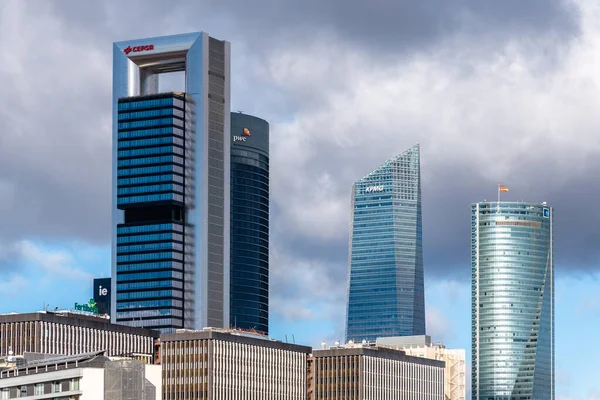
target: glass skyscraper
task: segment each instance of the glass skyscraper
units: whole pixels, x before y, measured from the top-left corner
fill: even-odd
[[[346,340],[363,341],[374,341],[377,337],[425,335],[424,281],[422,239],[420,167],[420,151],[418,144],[390,159],[374,171],[353,184],[348,286]]]
[[[269,296],[269,124],[260,118],[240,113],[231,113],[231,219],[230,310],[230,321],[233,328],[252,329],[268,334]]]
[[[554,387],[554,293],[553,248],[553,209],[544,204],[533,204],[513,202],[483,202],[472,205],[472,262],[472,400],[553,400],[555,396]]]
[[[113,212],[112,283],[111,319],[116,323],[171,332],[179,328],[229,327],[230,175],[229,43],[215,39],[203,32],[142,39],[113,43]],[[185,71],[185,93],[159,93],[159,77],[162,73]]]

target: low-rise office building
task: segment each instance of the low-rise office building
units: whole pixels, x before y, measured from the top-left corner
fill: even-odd
[[[156,365],[147,365],[141,360],[125,359],[113,361],[101,351],[71,356],[51,357],[28,354],[21,358],[26,362],[4,369],[0,369],[0,399],[7,400],[25,397],[29,400],[47,399],[90,400],[118,400],[122,399],[137,400],[161,400],[162,385],[161,374],[161,367]]]
[[[421,335],[419,336],[394,337],[378,338],[376,342],[378,346],[383,346],[393,348],[404,351],[408,355],[436,360],[440,360],[445,362],[445,400],[466,400],[466,351],[463,349],[448,349],[441,343],[432,343],[430,336]]]
[[[23,354],[27,352],[61,355],[72,355],[97,351],[106,351],[108,356],[135,356],[150,363],[154,353],[154,341],[160,336],[159,332],[146,329],[111,324],[109,319],[98,316],[76,313],[68,311],[60,312],[41,311],[43,312],[20,314],[15,313],[0,315],[0,357],[8,355],[11,350],[14,354]]]
[[[444,400],[444,362],[419,357],[409,356],[405,352],[371,344],[355,344],[349,341],[349,344],[332,346],[328,349],[317,350],[313,351],[312,380],[312,390],[309,394],[312,400],[342,400]]]
[[[305,400],[307,391],[307,358],[311,351],[310,347],[285,343],[271,339],[264,335],[235,329],[217,329],[207,328],[201,331],[179,330],[174,334],[161,334],[161,362],[163,370],[163,400],[205,399],[218,400],[241,399],[264,400]]]

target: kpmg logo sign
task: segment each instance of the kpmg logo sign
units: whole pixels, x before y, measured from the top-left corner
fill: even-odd
[[[247,128],[243,128],[243,131],[241,136],[233,136],[233,142],[246,142],[247,138],[251,135],[250,132],[251,131]]]
[[[372,186],[366,187],[365,192],[365,193],[369,193],[380,192],[384,191],[384,187],[383,185],[380,185],[376,186]]]
[[[154,50],[154,45],[145,45],[141,46],[137,46],[133,47],[129,46],[128,47],[124,49],[124,53],[127,55],[132,52],[138,52]]]
[[[98,310],[96,301],[94,299],[90,299],[88,303],[89,304],[81,304],[75,303],[75,310],[80,311],[90,312],[91,313],[98,314]]]

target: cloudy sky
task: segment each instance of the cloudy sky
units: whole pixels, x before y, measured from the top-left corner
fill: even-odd
[[[555,207],[557,394],[559,399],[600,399],[597,375],[583,365],[596,363],[600,352],[592,342],[600,326],[599,264],[600,248],[600,210],[595,206],[600,190],[600,4],[594,0],[514,0],[326,1],[211,0],[193,1],[159,1],[1,0],[0,15],[0,312],[40,310],[45,302],[65,309],[90,298],[92,278],[110,274],[111,57],[113,41],[203,30],[232,43],[232,109],[266,118],[271,124],[272,221],[271,276],[272,336],[282,339],[293,334],[297,342],[311,344],[342,339],[351,183],[418,141],[421,145],[428,334],[450,346],[470,349],[470,203],[495,198],[498,182],[511,187],[505,200],[546,201]],[[167,78],[164,89],[179,89],[181,76]],[[584,343],[578,352],[572,344]]]

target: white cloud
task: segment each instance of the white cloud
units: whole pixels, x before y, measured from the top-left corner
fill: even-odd
[[[432,337],[432,341],[443,342],[453,339],[455,334],[452,321],[438,308],[428,303],[426,306],[426,326],[427,334]]]
[[[4,299],[9,300],[12,296],[16,296],[20,291],[25,289],[28,287],[29,283],[24,277],[14,274],[0,280],[0,294]]]
[[[297,110],[293,119],[273,124],[272,164],[278,166],[272,170],[273,200],[282,208],[281,226],[299,234],[327,240],[347,238],[351,183],[417,141],[422,143],[422,171],[426,198],[441,192],[451,200],[465,195],[450,188],[459,181],[481,179],[491,182],[488,194],[493,192],[493,182],[506,182],[515,188],[508,197],[528,198],[534,191],[544,197],[555,185],[561,185],[582,174],[590,174],[588,161],[600,155],[600,142],[595,115],[600,113],[600,9],[591,1],[581,1],[582,21],[580,38],[558,44],[554,36],[513,37],[500,48],[473,38],[450,37],[433,50],[383,64],[373,62],[372,55],[351,49],[343,44],[329,46],[337,38],[318,38],[319,43],[292,47],[270,56],[265,73],[283,92],[305,98],[305,106]],[[455,175],[449,182],[444,174],[465,167],[470,176]],[[481,200],[487,191],[482,187],[477,190]],[[440,215],[438,210],[429,210],[429,215]]]
[[[19,242],[14,245],[14,249],[16,258],[24,261],[35,268],[38,268],[52,277],[60,277],[65,279],[82,280],[89,280],[93,278],[91,275],[74,266],[74,258],[72,254],[66,251],[46,250],[30,241],[25,240]]]

